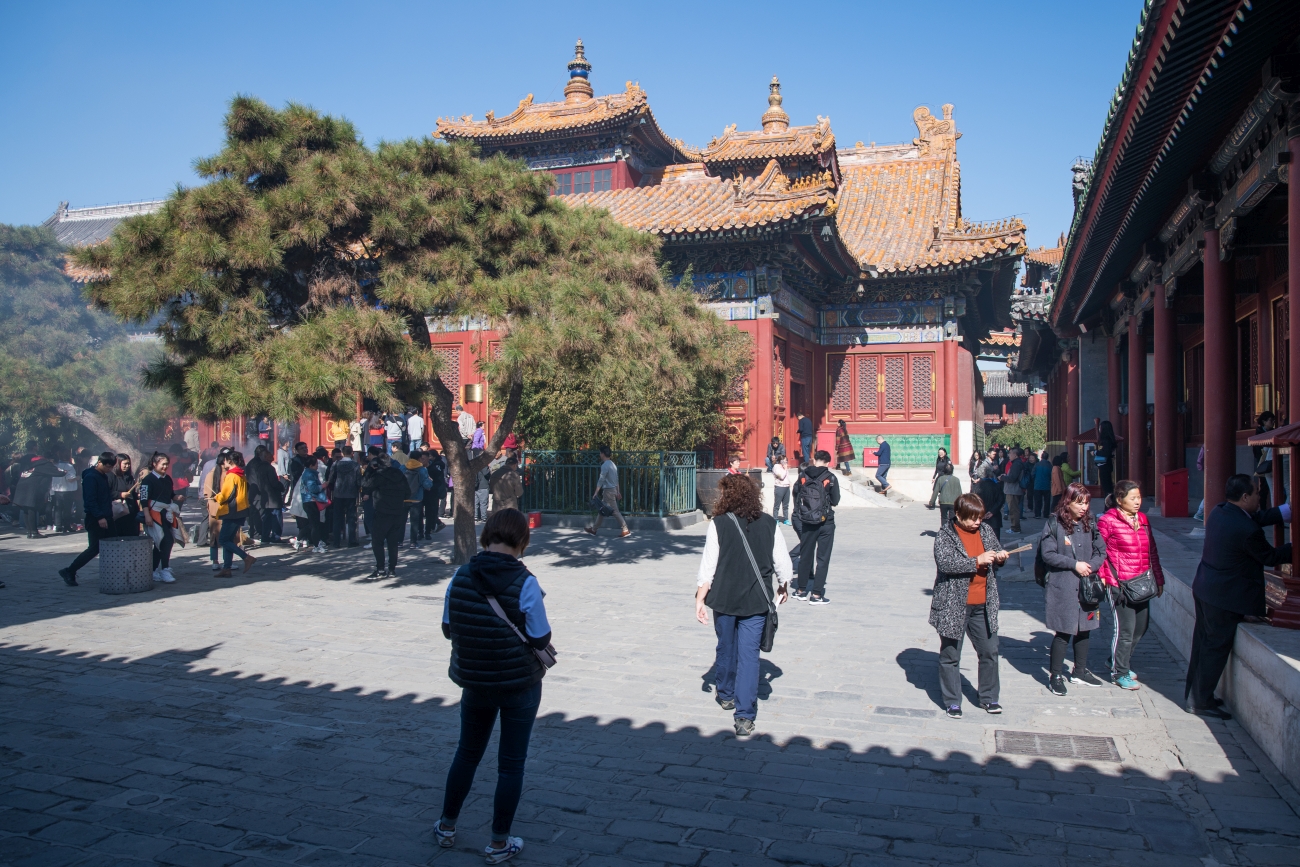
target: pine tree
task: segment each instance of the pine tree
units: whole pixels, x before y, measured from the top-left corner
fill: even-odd
[[[288,419],[310,409],[349,415],[359,393],[388,409],[430,403],[432,428],[449,459],[456,490],[455,559],[461,563],[474,552],[473,475],[487,464],[515,423],[527,377],[556,376],[571,359],[630,366],[664,387],[687,382],[699,371],[728,365],[737,345],[733,334],[686,293],[666,287],[656,267],[656,240],[624,228],[601,212],[569,208],[549,195],[549,178],[500,157],[479,160],[471,146],[422,139],[366,146],[349,123],[292,103],[280,112],[252,97],[235,98],[225,119],[226,142],[220,153],[195,163],[206,185],[176,191],[159,212],[123,221],[108,244],[78,253],[79,262],[108,275],[89,289],[96,301],[122,316],[143,321],[159,315],[168,356],[150,368],[149,383],[173,393],[191,412],[208,417],[266,414]],[[485,316],[501,336],[497,357],[480,359],[478,367],[505,404],[486,454],[470,460],[456,428],[454,396],[440,377],[441,357],[431,349],[428,317]]]

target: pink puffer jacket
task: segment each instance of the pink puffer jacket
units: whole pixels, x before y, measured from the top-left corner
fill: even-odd
[[[1098,530],[1106,544],[1107,558],[1100,571],[1103,581],[1110,586],[1118,586],[1117,579],[1123,581],[1131,580],[1150,568],[1158,586],[1163,586],[1164,578],[1158,554],[1146,514],[1139,512],[1140,529],[1136,531],[1118,509],[1110,509],[1098,518]],[[1117,568],[1118,576],[1114,575]]]

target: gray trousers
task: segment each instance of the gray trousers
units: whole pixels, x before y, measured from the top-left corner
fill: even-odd
[[[967,605],[967,619],[965,635],[955,640],[941,636],[941,646],[939,662],[939,675],[942,698],[945,708],[962,704],[961,676],[959,666],[963,644],[966,636],[970,637],[971,643],[977,654],[979,694],[981,704],[998,703],[1000,694],[998,634],[989,630],[985,605]]]
[[[779,520],[783,518],[788,520],[790,508],[790,499],[791,486],[777,486],[773,485],[773,517]]]
[[[475,521],[481,520],[485,521],[487,517],[490,491],[486,489],[482,490],[476,490],[474,496],[474,501]]]
[[[618,504],[618,493],[617,489],[601,489],[601,496],[606,506],[613,510],[613,516],[620,524],[623,530],[627,530],[628,526],[619,509]],[[594,524],[594,529],[599,529],[605,516],[597,512]]]

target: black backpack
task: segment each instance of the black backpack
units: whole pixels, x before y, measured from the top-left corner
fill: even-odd
[[[820,484],[812,481],[805,476],[800,486],[795,508],[797,516],[803,525],[816,525],[824,523],[827,519],[830,508],[830,500],[829,487],[832,481],[828,474],[822,479]]]

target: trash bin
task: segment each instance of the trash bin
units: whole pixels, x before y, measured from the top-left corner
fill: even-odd
[[[1160,480],[1160,500],[1161,516],[1166,517],[1188,517],[1188,499],[1189,491],[1188,470],[1184,468],[1162,473]]]
[[[105,539],[100,543],[99,564],[100,575],[99,588],[101,593],[118,595],[148,591],[152,588],[152,541],[146,536],[118,537]]]

